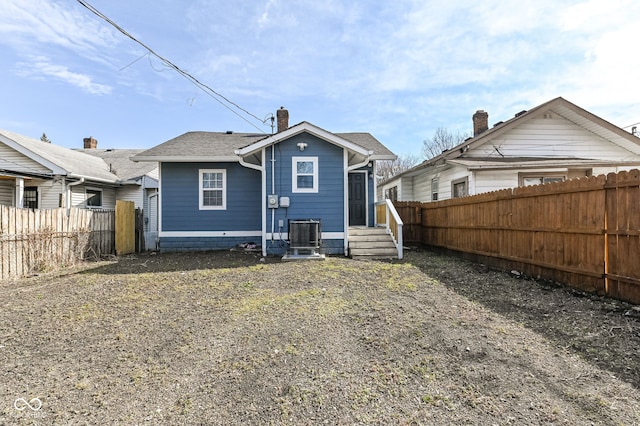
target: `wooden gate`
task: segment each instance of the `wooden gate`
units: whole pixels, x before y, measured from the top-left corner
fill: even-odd
[[[121,255],[133,253],[135,250],[135,202],[116,200],[116,213],[115,217],[116,223],[115,237],[116,255]]]

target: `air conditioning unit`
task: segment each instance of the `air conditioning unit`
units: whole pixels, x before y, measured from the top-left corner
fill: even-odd
[[[284,259],[293,259],[316,258],[325,257],[315,252],[320,248],[321,242],[321,221],[318,219],[290,219],[288,222],[289,248],[290,253]]]

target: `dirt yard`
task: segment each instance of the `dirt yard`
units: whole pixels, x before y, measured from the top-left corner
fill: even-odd
[[[107,424],[291,424],[558,425],[640,425],[640,311],[630,305],[572,291],[550,283],[535,282],[428,251],[410,251],[403,262],[360,262],[334,256],[322,261],[286,262],[239,252],[131,256],[114,261],[89,264],[75,270],[0,283],[0,424],[82,425]]]

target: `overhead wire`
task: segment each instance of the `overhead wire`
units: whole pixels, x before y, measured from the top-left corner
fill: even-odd
[[[188,80],[223,106],[263,134],[267,134],[262,129],[258,127],[238,112],[231,107],[233,107],[263,124],[265,124],[263,120],[204,83],[186,71],[183,70],[172,62],[164,57],[160,55],[151,48],[128,32],[85,0],[77,0],[77,2],[94,14],[108,23],[121,33],[147,50],[147,54],[143,55],[121,69],[127,68],[147,55],[152,55],[162,62],[168,68],[176,72]]]

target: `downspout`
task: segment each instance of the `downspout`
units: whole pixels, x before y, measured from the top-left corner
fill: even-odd
[[[261,214],[263,219],[262,220],[262,251],[263,256],[266,256],[266,241],[264,236],[265,232],[266,224],[264,223],[265,219],[265,206],[264,199],[266,199],[265,189],[266,185],[264,180],[265,170],[264,166],[254,164],[246,162],[242,156],[240,155],[237,149],[234,154],[238,155],[239,160],[239,164],[244,167],[256,170],[261,173],[262,187],[262,194],[263,202],[261,203],[262,207],[262,211]],[[264,165],[264,153],[262,156],[262,162]]]
[[[81,177],[79,181],[67,184],[66,187],[67,196],[65,202],[65,206],[68,213],[71,206],[71,187],[79,185],[84,183],[86,178],[82,177]]]
[[[275,195],[275,144],[271,144],[271,195]],[[271,239],[272,245],[274,240],[275,220],[275,207],[271,209]]]

